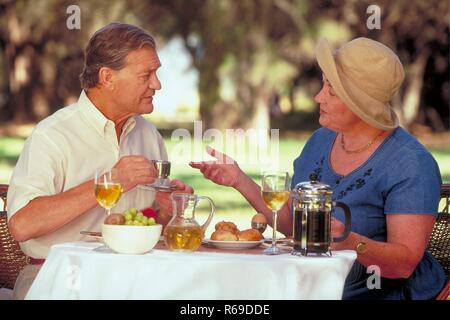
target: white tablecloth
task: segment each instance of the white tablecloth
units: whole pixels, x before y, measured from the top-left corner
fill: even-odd
[[[196,299],[200,300],[209,299],[341,299],[345,279],[356,257],[355,251],[334,251],[332,257],[299,257],[287,253],[275,256],[268,256],[261,254],[252,254],[199,251],[192,253],[182,253],[155,249],[145,255],[128,255],[116,254],[97,242],[78,242],[53,246],[47,258],[25,299]]]

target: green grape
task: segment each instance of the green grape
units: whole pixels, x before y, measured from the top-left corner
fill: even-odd
[[[138,221],[143,221],[141,220],[145,217],[144,216],[142,212],[141,212],[137,213],[137,214],[134,219]]]
[[[128,221],[132,221],[133,219],[133,218],[132,214],[128,212],[128,213],[125,214],[125,220]]]
[[[135,217],[138,212],[137,208],[130,208],[128,209],[131,214],[132,214],[133,218]]]
[[[136,220],[134,220],[133,223],[133,225],[137,226],[142,225],[140,221]]]
[[[125,223],[125,225],[133,225],[133,221],[129,220],[128,219]]]
[[[153,217],[149,217],[151,218],[148,218],[148,225],[155,225],[156,223],[155,219]]]
[[[144,216],[141,218],[141,222],[144,226],[147,225],[148,225],[148,217]]]

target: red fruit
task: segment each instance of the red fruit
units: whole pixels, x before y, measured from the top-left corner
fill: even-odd
[[[157,215],[158,215],[156,211],[150,207],[142,210],[143,215],[149,218],[154,218],[156,221]]]

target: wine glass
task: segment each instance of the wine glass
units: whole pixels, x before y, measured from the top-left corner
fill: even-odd
[[[264,254],[274,255],[279,254],[281,250],[276,246],[277,217],[277,213],[280,208],[288,201],[290,193],[289,178],[288,172],[280,171],[282,172],[267,172],[263,173],[262,180],[262,197],[268,208],[272,210],[273,218],[273,231],[272,246],[264,250]]]
[[[112,208],[116,205],[120,198],[123,191],[122,185],[120,183],[116,178],[117,174],[117,169],[112,169],[104,173],[98,170],[95,173],[95,178],[94,176],[95,184],[95,193],[96,199],[100,206],[101,206],[107,210],[107,214],[110,215]]]

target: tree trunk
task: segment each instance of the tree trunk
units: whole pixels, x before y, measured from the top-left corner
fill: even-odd
[[[257,88],[253,91],[257,94],[253,98],[253,105],[252,109],[253,111],[249,123],[252,129],[258,129],[258,142],[260,147],[266,147],[268,143],[270,125],[269,110],[269,104],[270,94],[263,83]]]
[[[424,73],[429,54],[427,50],[422,50],[416,60],[409,66],[407,86],[405,92],[403,100],[402,111],[401,115],[399,115],[400,125],[407,128],[414,122],[417,117],[419,113],[422,92],[423,80]]]
[[[217,124],[213,116],[213,110],[216,105],[220,100],[219,91],[219,80],[216,74],[216,67],[207,67],[199,69],[199,87],[200,109],[200,116],[203,123],[203,129],[205,130],[214,126]]]

